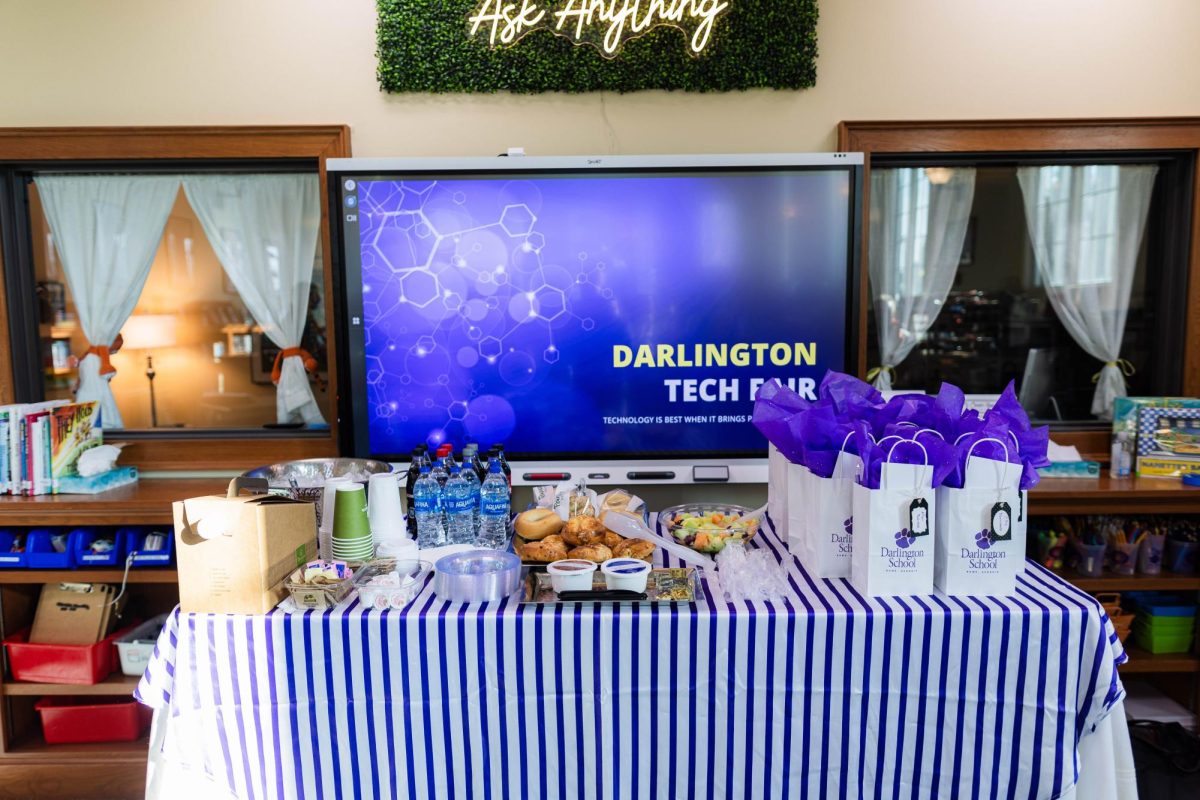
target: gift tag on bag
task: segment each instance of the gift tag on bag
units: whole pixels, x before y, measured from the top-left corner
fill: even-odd
[[[925,498],[916,498],[909,506],[909,535],[914,538],[929,535],[930,531],[929,516],[929,504]]]
[[[992,506],[989,536],[992,543],[1003,541],[1012,541],[1012,517],[1010,504],[1006,502],[997,502]]]

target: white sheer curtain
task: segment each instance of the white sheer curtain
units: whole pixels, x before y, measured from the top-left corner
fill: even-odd
[[[56,245],[84,334],[91,345],[79,365],[80,384],[75,397],[79,401],[99,400],[103,427],[120,429],[124,425],[109,383],[115,371],[109,362],[109,350],[121,328],[134,309],[152,265],[167,220],[180,186],[178,176],[138,175],[43,175],[35,178],[35,184]]]
[[[1124,376],[1133,366],[1119,358],[1135,269],[1157,169],[1154,165],[1087,165],[1071,166],[1022,167],[1018,171],[1028,227],[1034,246],[1038,271],[1057,316],[1080,347],[1104,364],[1098,375],[1091,411],[1098,418],[1111,419],[1113,399],[1126,394]]]
[[[191,175],[183,177],[184,190],[225,270],[252,315],[273,343],[283,350],[273,375],[277,386],[277,421],[282,423],[299,420],[311,425],[326,422],[314,397],[305,371],[316,367],[311,355],[299,348],[309,306],[310,290],[320,219],[318,178],[311,174],[260,174],[256,175]]]
[[[875,387],[883,391],[892,389],[892,372],[906,357],[935,320],[952,285],[959,264],[974,196],[975,169],[945,169],[896,168],[871,171],[869,275],[878,329],[881,365],[871,372]]]

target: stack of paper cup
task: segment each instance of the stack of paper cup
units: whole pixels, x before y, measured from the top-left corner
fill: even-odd
[[[332,534],[332,554],[334,559],[350,562],[363,562],[371,560],[374,556],[374,547],[368,518],[365,489],[361,484],[353,483],[337,484],[336,488]]]
[[[394,473],[371,474],[368,486],[368,515],[373,539],[377,545],[396,543],[408,539],[406,523],[402,506],[398,476]]]
[[[332,546],[332,535],[336,486],[344,484],[350,484],[352,479],[348,476],[330,477],[325,480],[322,498],[318,511],[318,557],[329,561],[333,559]]]

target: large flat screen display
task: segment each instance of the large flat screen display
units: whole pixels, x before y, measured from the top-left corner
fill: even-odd
[[[340,160],[329,164],[342,276],[344,377],[341,387],[343,422],[355,454],[402,458],[417,443],[503,442],[512,458],[541,459],[760,456],[767,446],[749,421],[756,389],[766,379],[778,378],[808,395],[827,369],[844,369],[853,345],[851,312],[856,300],[859,157],[830,155],[572,159]]]

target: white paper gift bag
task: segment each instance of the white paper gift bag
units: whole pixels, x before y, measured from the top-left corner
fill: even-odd
[[[931,529],[936,517],[936,495],[932,488],[933,470],[926,455],[924,464],[885,463],[881,465],[880,489],[870,489],[856,482],[853,487],[853,543],[851,561],[851,582],[860,593],[871,596],[921,595],[933,592],[934,540]],[[911,445],[926,449],[918,442],[907,440],[893,445],[888,459],[898,446]]]
[[[946,594],[961,596],[1008,596],[1015,593],[1017,576],[1023,572],[1026,549],[1025,524],[1017,525],[1016,518],[1021,509],[1019,485],[1023,465],[975,456],[968,452],[962,489],[939,487],[937,491],[937,513],[935,529],[935,586]],[[979,439],[972,447],[984,442],[994,442],[1005,449],[1006,459],[1008,448],[998,439]]]
[[[819,578],[845,578],[850,576],[853,526],[853,493],[854,481],[861,469],[862,461],[857,455],[843,451],[839,455],[831,478],[824,478],[799,465],[794,465],[789,474],[789,506],[791,513],[793,540],[800,544],[791,548],[792,552],[798,554],[809,573]]]
[[[777,535],[787,544],[789,540],[789,530],[790,524],[788,502],[788,478],[790,462],[773,444],[769,444],[768,461],[768,514],[774,524]]]

